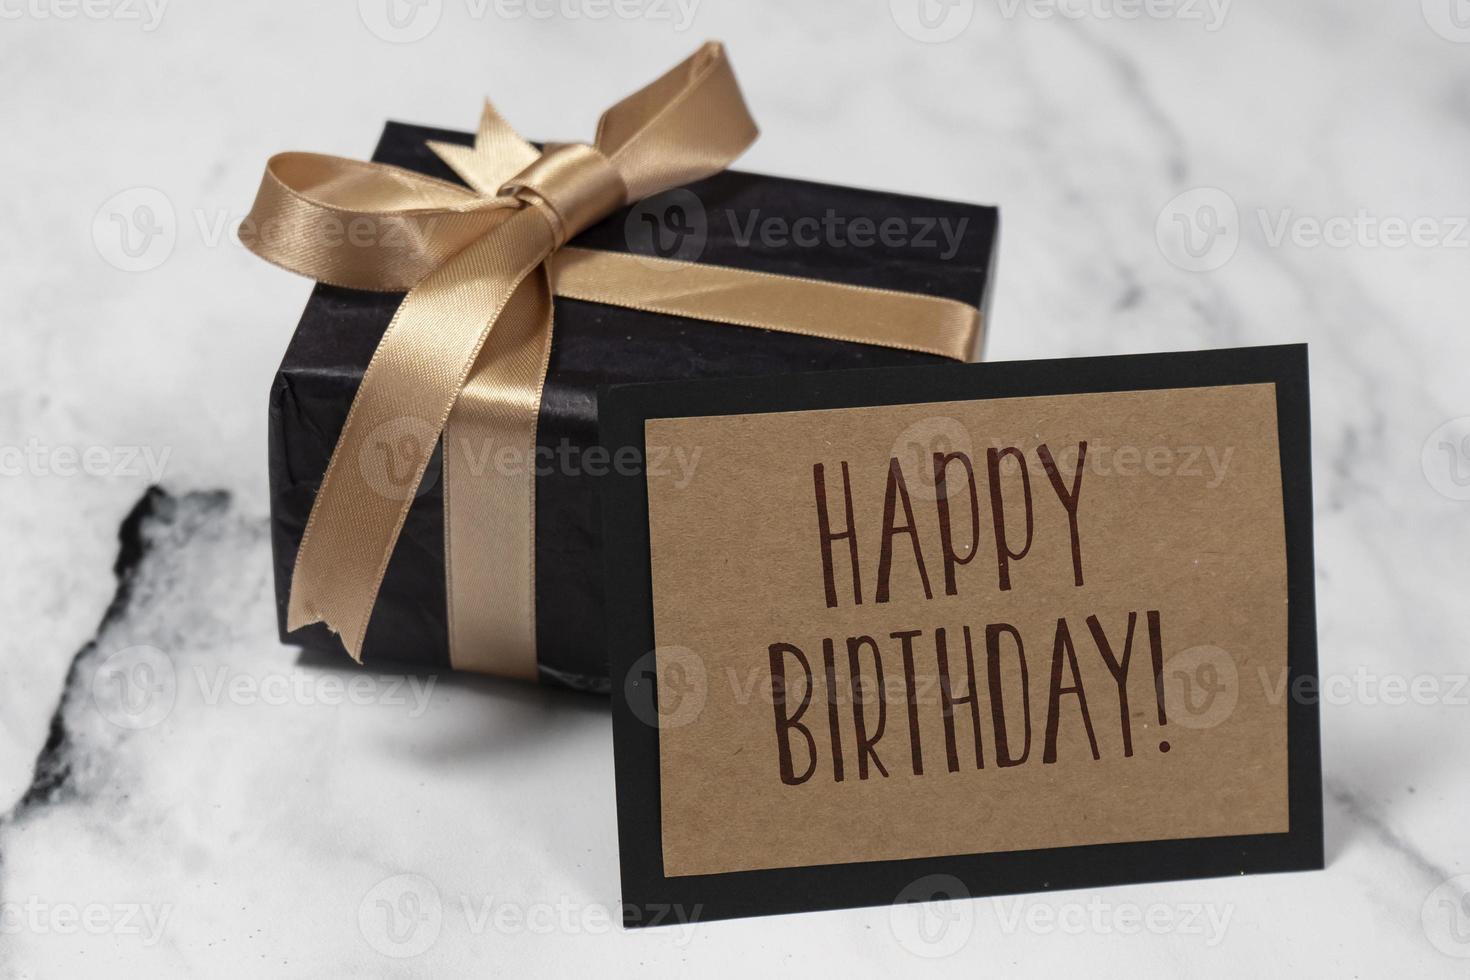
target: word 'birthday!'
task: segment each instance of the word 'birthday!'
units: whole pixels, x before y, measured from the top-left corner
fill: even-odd
[[[1100,692],[1086,690],[1079,667],[1077,629],[1062,617],[1056,621],[1043,711],[1033,727],[1031,672],[1021,632],[1009,623],[991,623],[972,633],[972,628],[894,631],[881,641],[870,634],[822,640],[820,658],[789,642],[771,643],[768,652],[779,774],[783,783],[799,786],[823,768],[839,783],[854,768],[859,780],[890,776],[890,766],[908,767],[916,777],[926,773],[922,712],[936,712],[943,725],[944,770],[985,769],[987,758],[999,768],[1018,766],[1033,758],[1033,728],[1040,729],[1042,764],[1058,762],[1058,742],[1065,712],[1069,724],[1081,726],[1093,761],[1101,758],[1094,720]],[[1084,629],[1107,668],[1125,758],[1135,755],[1128,686],[1140,614],[1129,611],[1121,644],[1096,615],[1086,617]],[[1166,725],[1160,612],[1144,612],[1158,725]],[[989,711],[982,711],[981,670]],[[890,701],[902,717],[890,720]],[[1161,740],[1158,750],[1168,753],[1171,743]]]

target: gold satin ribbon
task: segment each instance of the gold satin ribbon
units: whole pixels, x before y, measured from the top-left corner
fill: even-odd
[[[285,153],[270,159],[242,240],[264,259],[323,282],[352,288],[407,292],[368,365],[314,503],[296,560],[287,615],[288,630],[326,621],[356,660],[389,558],[436,443],[442,434],[450,661],[455,668],[535,679],[534,495],[536,428],[552,335],[552,295],[711,321],[914,350],[965,360],[976,348],[980,313],[970,305],[932,297],[564,246],[575,235],[629,202],[712,175],[726,167],[758,134],[721,46],[710,42],[678,66],[603,113],[593,144],[553,144],[538,152],[486,104],[474,145],[429,144],[469,188],[390,166],[304,153]],[[499,447],[514,447],[521,466],[499,468],[491,462]]]

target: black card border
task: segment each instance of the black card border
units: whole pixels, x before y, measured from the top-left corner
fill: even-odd
[[[663,876],[657,729],[640,721],[628,701],[626,679],[637,659],[654,647],[647,489],[641,467],[611,474],[604,480],[603,517],[619,845],[625,927],[890,904],[914,881],[930,874],[957,876],[972,897],[1324,867],[1319,717],[1315,698],[1288,699],[1288,797],[1291,829],[1288,833],[1109,844],[670,877]],[[605,387],[599,394],[599,417],[604,448],[638,446],[642,459],[645,420],[1061,394],[1271,383],[1276,386],[1287,564],[1289,692],[1317,676],[1307,347],[1303,344],[1206,351],[896,368]]]

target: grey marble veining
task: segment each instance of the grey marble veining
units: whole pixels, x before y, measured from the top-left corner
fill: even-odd
[[[0,972],[8,976],[531,973],[906,972],[928,961],[958,973],[1462,976],[1470,963],[1469,844],[1470,661],[1463,629],[1470,527],[1470,390],[1466,383],[1470,289],[1470,12],[1463,0],[1156,3],[1141,17],[1127,0],[897,0],[884,4],[675,1],[600,7],[594,0],[402,3],[297,4],[28,0],[0,6],[0,89],[9,138],[0,142],[0,288],[5,358],[0,397]],[[468,129],[486,93],[527,133],[587,137],[600,107],[711,37],[725,40],[764,134],[742,167],[1002,205],[1002,248],[987,357],[1003,359],[1305,341],[1311,343],[1320,648],[1330,690],[1323,714],[1328,871],[958,903],[941,942],[927,942],[908,913],[878,909],[623,933],[614,924],[618,896],[609,722],[603,701],[480,679],[407,680],[299,658],[274,640],[265,523],[264,434],[267,385],[309,286],[252,258],[231,239],[269,154],[287,148],[365,156],[384,117]],[[1130,914],[1153,911],[1162,927],[1129,930]],[[1422,696],[1394,696],[1391,679],[1418,684]]]

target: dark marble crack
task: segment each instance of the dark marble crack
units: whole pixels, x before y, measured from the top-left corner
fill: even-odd
[[[221,509],[229,503],[228,491],[194,491],[178,497],[157,486],[150,486],[131,509],[120,525],[118,533],[118,553],[113,566],[116,587],[93,635],[74,655],[51,720],[47,739],[37,758],[30,786],[15,807],[0,819],[0,824],[14,822],[31,810],[57,802],[68,795],[71,772],[72,739],[66,722],[66,710],[71,699],[79,695],[83,679],[82,666],[109,629],[127,614],[138,574],[155,542],[148,533],[150,523],[172,523],[181,502],[196,499]]]
[[[1327,795],[1343,812],[1351,820],[1371,832],[1384,847],[1403,858],[1429,881],[1436,885],[1453,877],[1453,872],[1437,864],[1411,843],[1398,834],[1355,793],[1336,779],[1327,779],[1324,786]]]
[[[1157,133],[1163,145],[1162,154],[1169,179],[1176,185],[1183,185],[1190,173],[1186,158],[1186,142],[1182,132],[1153,95],[1135,59],[1118,48],[1101,40],[1095,33],[1077,24],[1066,22],[1066,26],[1104,61],[1131,103],[1141,116]]]

